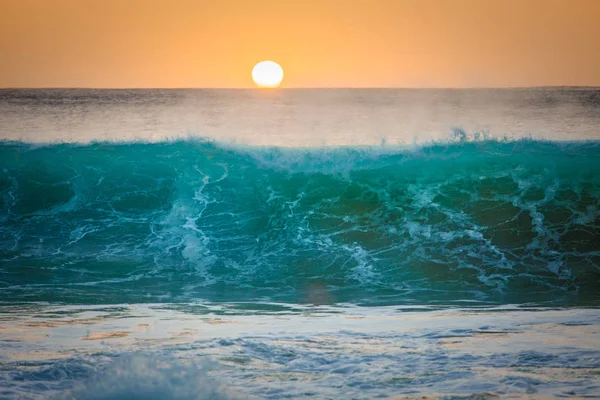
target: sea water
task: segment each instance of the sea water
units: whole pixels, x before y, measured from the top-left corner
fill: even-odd
[[[535,89],[419,90],[379,89],[219,90],[0,90],[0,371],[0,397],[104,399],[339,398],[560,396],[600,396],[600,90],[589,88],[543,88]]]

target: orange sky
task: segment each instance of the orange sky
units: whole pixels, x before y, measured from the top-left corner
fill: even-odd
[[[575,85],[600,86],[600,0],[0,0],[0,87],[253,87],[250,73],[254,63],[264,59],[271,59],[281,64],[285,71],[284,87],[441,87]]]

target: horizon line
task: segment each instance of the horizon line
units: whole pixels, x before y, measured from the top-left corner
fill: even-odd
[[[281,90],[318,90],[322,89],[329,90],[335,89],[342,90],[346,90],[350,89],[355,90],[419,90],[471,90],[532,89],[600,89],[600,86],[590,85],[538,85],[534,86],[485,86],[463,87],[442,86],[420,87],[388,86],[361,86],[357,87],[353,86],[311,87],[289,87],[269,88],[247,87],[166,87],[104,87],[70,86],[57,86],[21,87],[17,86],[13,87],[0,87],[0,90],[246,90],[267,91],[269,92]]]

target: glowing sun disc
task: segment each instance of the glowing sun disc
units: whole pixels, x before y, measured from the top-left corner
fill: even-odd
[[[280,65],[272,61],[262,61],[255,65],[252,71],[252,76],[253,80],[258,87],[263,88],[277,88],[280,84],[283,78],[283,70]]]

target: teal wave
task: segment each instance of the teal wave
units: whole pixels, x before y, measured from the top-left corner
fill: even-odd
[[[155,143],[125,143],[59,144],[40,146],[16,142],[0,143],[0,284],[4,301],[45,301],[79,303],[107,303],[268,300],[301,303],[330,303],[343,302],[381,304],[477,302],[510,303],[600,304],[600,142],[482,141],[435,144],[411,148],[363,147],[296,149],[246,147],[193,140]]]

